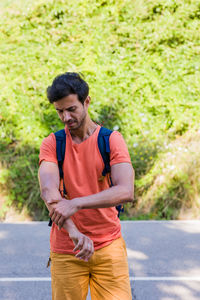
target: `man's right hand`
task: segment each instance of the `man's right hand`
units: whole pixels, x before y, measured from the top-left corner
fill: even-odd
[[[40,185],[41,197],[44,201],[50,213],[60,201],[64,200],[61,195],[59,190],[60,182],[59,169],[57,164],[52,162],[42,161],[38,172],[39,180]],[[64,223],[63,228],[67,231],[75,246],[74,251],[80,250],[76,255],[76,257],[83,260],[88,261],[92,255],[94,251],[93,241],[89,238],[83,234],[79,232],[72,220],[69,217]],[[58,216],[55,223],[59,222],[60,217]],[[61,222],[63,224],[65,217]]]
[[[75,246],[75,247],[73,250],[74,252],[78,250],[80,250],[75,256],[80,259],[85,260],[83,261],[88,261],[92,255],[93,255],[94,251],[93,241],[85,235],[80,232],[78,230],[71,233],[69,235],[73,242]]]

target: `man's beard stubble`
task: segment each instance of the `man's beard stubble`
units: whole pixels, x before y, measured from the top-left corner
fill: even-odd
[[[78,123],[76,127],[69,129],[71,133],[72,132],[73,132],[79,129],[84,125],[86,118],[86,113],[84,110],[83,115],[81,119]],[[67,123],[63,123],[66,125],[67,125]],[[76,120],[75,122],[77,122]]]

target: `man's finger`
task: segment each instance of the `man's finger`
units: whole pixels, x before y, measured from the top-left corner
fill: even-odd
[[[84,244],[83,238],[79,239],[78,243],[73,250],[74,252],[78,250],[82,249],[82,248]]]
[[[87,260],[87,256],[89,255],[91,250],[90,251],[91,247],[90,249],[90,242],[89,244],[87,239],[85,239],[84,242],[83,246],[80,252],[75,255],[76,257],[82,259]]]
[[[53,210],[55,209],[52,209],[49,214],[50,217],[52,217],[55,211]]]
[[[86,249],[82,249],[82,250],[78,252],[75,256],[76,257],[80,259],[84,259],[85,257],[86,255],[87,257],[87,250]]]
[[[82,246],[83,248],[82,244],[78,243],[73,250],[75,252],[78,250],[82,250]]]
[[[58,225],[58,223],[61,217],[61,215],[57,214],[54,220],[54,223]]]
[[[92,243],[91,239],[88,244],[88,248],[87,246],[88,251],[85,257],[85,259],[89,260],[92,255],[93,255],[94,251],[93,241]]]
[[[92,243],[90,239],[89,243],[88,243],[84,245],[82,250],[74,256],[78,257],[77,258],[77,259],[81,259],[87,262],[91,257],[93,255],[94,251],[93,243]]]
[[[76,256],[77,259],[81,259],[85,261],[88,261],[91,256],[90,251],[87,250],[89,249],[84,249],[80,251]]]
[[[60,230],[63,226],[65,222],[65,217],[61,216],[61,217],[58,222],[58,226]]]
[[[51,217],[52,222],[54,222],[55,219],[57,215],[55,211],[50,217]]]

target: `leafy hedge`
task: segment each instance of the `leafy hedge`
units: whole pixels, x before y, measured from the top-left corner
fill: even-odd
[[[45,216],[45,208],[39,197],[37,178],[38,158],[39,147],[44,137],[62,127],[55,112],[46,99],[46,89],[56,75],[68,71],[82,72],[90,87],[91,102],[90,113],[92,118],[110,128],[119,129],[126,139],[136,173],[136,187],[140,185],[141,179],[145,176],[151,176],[151,169],[160,164],[160,154],[166,151],[165,146],[188,131],[199,128],[200,56],[199,38],[200,10],[199,1],[167,0],[134,1],[130,0],[93,0],[63,1],[38,0],[32,1],[2,0],[0,5],[1,11],[0,51],[1,125],[1,185],[8,195],[8,200],[2,211],[2,216],[9,205],[15,205],[20,211],[25,205],[34,218],[42,220]],[[174,208],[163,214],[160,206],[160,216],[169,218],[178,217],[172,213]],[[177,177],[176,184],[182,184]],[[139,192],[136,197],[143,197]]]

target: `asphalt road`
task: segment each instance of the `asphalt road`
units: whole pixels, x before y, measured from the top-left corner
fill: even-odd
[[[132,288],[133,299],[142,300],[168,300],[172,299],[189,300],[200,299],[200,221],[122,221],[122,232],[127,245],[131,286]],[[50,270],[45,267],[49,256],[49,233],[50,229],[45,222],[32,222],[30,223],[0,223],[0,300],[51,300],[51,294]]]

